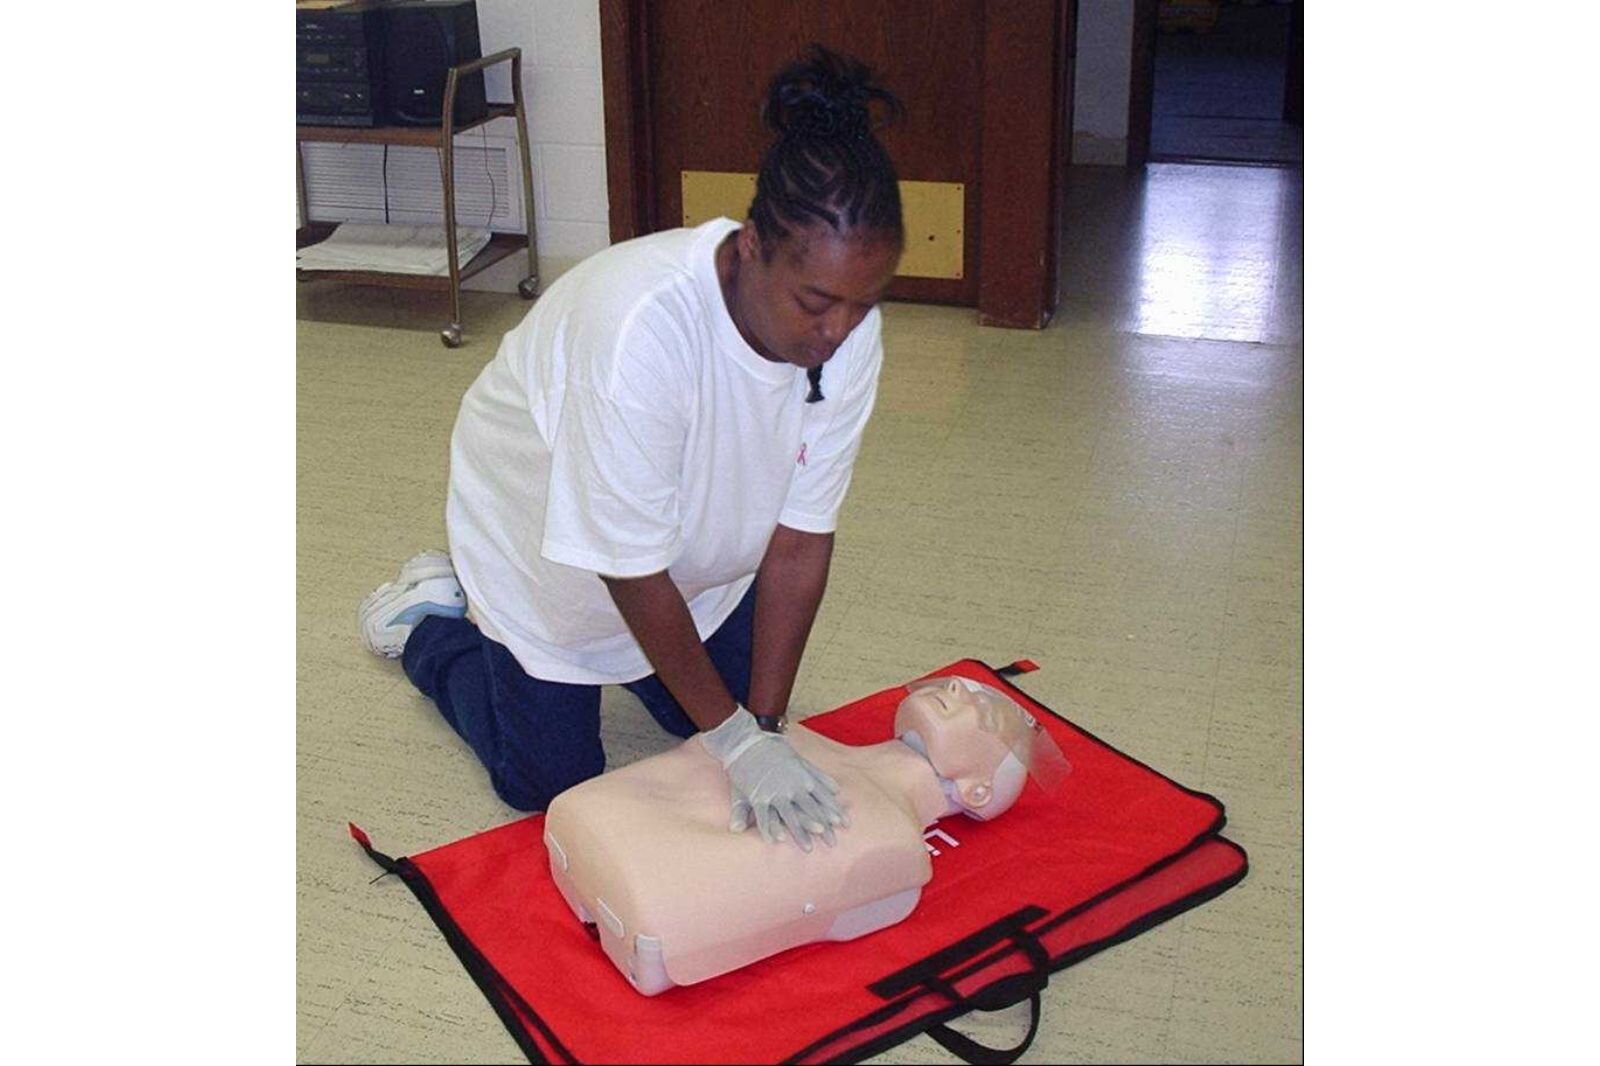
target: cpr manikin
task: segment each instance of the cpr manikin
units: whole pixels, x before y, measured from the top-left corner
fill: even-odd
[[[833,846],[810,850],[766,842],[754,831],[731,833],[728,826],[728,780],[719,762],[693,739],[672,750],[583,782],[556,797],[548,809],[544,832],[555,883],[580,920],[595,925],[604,951],[639,992],[649,995],[715,977],[789,948],[816,941],[851,939],[896,923],[911,913],[933,872],[923,830],[940,818],[958,812],[986,822],[1013,806],[1031,771],[1041,784],[1052,788],[1068,768],[1058,748],[1032,717],[999,690],[965,678],[947,677],[914,684],[896,711],[893,739],[872,746],[846,746],[797,725],[787,735],[800,754],[837,780],[849,827],[836,831]]]

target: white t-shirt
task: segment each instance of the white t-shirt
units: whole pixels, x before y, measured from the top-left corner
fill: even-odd
[[[697,227],[658,233],[616,245],[584,261],[554,283],[500,347],[465,395],[454,431],[446,515],[450,551],[474,621],[487,636],[509,648],[529,674],[544,680],[596,685],[637,680],[653,671],[598,575],[633,577],[668,570],[705,640],[728,617],[748,590],[776,524],[819,534],[833,531],[875,395],[882,357],[880,312],[870,312],[824,366],[821,402],[808,404],[805,370],[763,358],[745,343],[726,309],[713,262],[717,246],[739,223],[719,218]]]

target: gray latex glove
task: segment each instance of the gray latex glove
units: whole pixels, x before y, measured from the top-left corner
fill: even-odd
[[[701,744],[723,765],[731,784],[730,831],[744,831],[753,819],[765,841],[776,842],[788,837],[807,852],[813,849],[812,836],[819,837],[830,846],[834,844],[833,827],[847,827],[848,821],[834,798],[840,787],[836,781],[798,754],[784,735],[762,731],[753,714],[741,706],[729,718],[715,728],[700,735]]]

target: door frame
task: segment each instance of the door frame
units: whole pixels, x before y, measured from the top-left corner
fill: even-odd
[[[1152,135],[1155,57],[1160,0],[1134,0],[1130,52],[1129,108],[1126,138],[1126,167],[1141,168],[1149,161]]]
[[[653,231],[656,195],[649,123],[650,112],[648,71],[650,54],[646,0],[599,0],[602,62],[602,78],[610,233],[613,244]]]

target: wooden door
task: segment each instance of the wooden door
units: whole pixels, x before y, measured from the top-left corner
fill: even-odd
[[[1038,328],[1053,310],[1060,181],[1070,137],[1071,0],[809,0],[749,0],[732,4],[710,0],[601,0],[612,240],[686,223],[685,188],[696,201],[706,184],[752,175],[770,138],[759,119],[761,102],[770,76],[814,41],[865,60],[907,107],[903,120],[880,133],[903,182],[909,248],[891,298],[977,306],[985,323]]]

